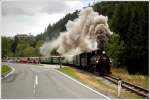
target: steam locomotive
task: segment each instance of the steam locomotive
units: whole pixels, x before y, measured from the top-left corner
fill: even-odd
[[[101,75],[108,74],[112,73],[111,72],[110,62],[111,64],[111,62],[109,58],[104,52],[104,50],[102,53],[102,51],[98,49],[90,52],[85,52],[78,55],[73,56],[73,60],[69,61],[65,60],[65,58],[63,57],[61,57],[61,64],[66,65],[70,65],[75,67],[81,69],[94,73],[97,73]],[[56,56],[51,57],[45,58],[46,57],[40,58],[41,61],[39,62],[46,64],[59,64],[60,62],[60,57]]]
[[[101,75],[108,74],[112,73],[111,72],[110,67],[111,62],[109,58],[105,53],[104,50],[102,53],[101,50],[97,49],[98,50],[95,50],[91,52],[82,53],[73,57],[73,65],[78,68],[80,68],[93,73],[97,73]]]

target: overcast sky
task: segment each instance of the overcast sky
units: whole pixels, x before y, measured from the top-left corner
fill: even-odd
[[[56,22],[61,18],[65,16],[66,14],[70,12],[74,12],[76,9],[80,9],[92,2],[94,0],[0,0],[1,1],[0,5],[1,7],[0,11],[1,15],[0,16],[1,26],[0,33],[1,31],[2,35],[9,36],[13,36],[17,34],[26,34],[30,33],[34,35],[36,35],[44,31],[44,30],[50,22],[52,24]]]

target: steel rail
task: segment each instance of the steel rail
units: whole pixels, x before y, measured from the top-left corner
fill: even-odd
[[[128,82],[121,80],[122,82],[121,86],[133,92],[138,94],[139,95],[143,96],[147,98],[149,98],[149,90],[145,89],[141,87]],[[118,84],[118,82],[120,79],[114,76],[110,75],[104,75],[103,77],[108,80],[116,84]]]

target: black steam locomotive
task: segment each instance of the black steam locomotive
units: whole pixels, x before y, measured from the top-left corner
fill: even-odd
[[[66,65],[73,66],[77,68],[85,70],[93,73],[97,73],[101,75],[108,74],[112,73],[111,72],[110,61],[109,57],[104,53],[106,52],[99,50],[101,49],[99,49],[89,52],[85,52],[78,55],[73,56],[73,60],[69,61],[65,60],[65,58],[63,57],[61,57],[61,64]],[[60,64],[60,57],[58,56],[52,56],[50,57],[40,57],[40,63],[49,64]]]
[[[73,64],[75,67],[83,69],[93,73],[95,73],[95,72],[101,75],[108,74],[112,73],[111,72],[110,64],[110,60],[108,56],[106,55],[104,51],[100,51],[99,49],[97,50],[95,50],[91,52],[82,53],[73,57]]]

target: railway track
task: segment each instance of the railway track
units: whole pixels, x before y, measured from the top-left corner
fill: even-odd
[[[149,98],[149,91],[148,90],[141,87],[128,82],[121,80],[122,82],[121,86],[124,88],[125,88],[135,93],[137,93],[137,94],[142,96],[146,98]],[[120,79],[111,75],[107,75],[103,76],[104,78],[116,84],[118,84],[118,82]]]
[[[133,84],[125,81],[121,80],[121,87],[126,88],[126,89],[135,93],[146,98],[146,99],[149,98],[149,90],[145,89],[144,88]],[[111,74],[112,75],[104,75],[103,77],[108,80],[117,85],[118,85],[118,82],[120,79],[116,77]],[[94,73],[95,75],[99,77],[98,73]],[[88,73],[90,73],[89,71]]]

